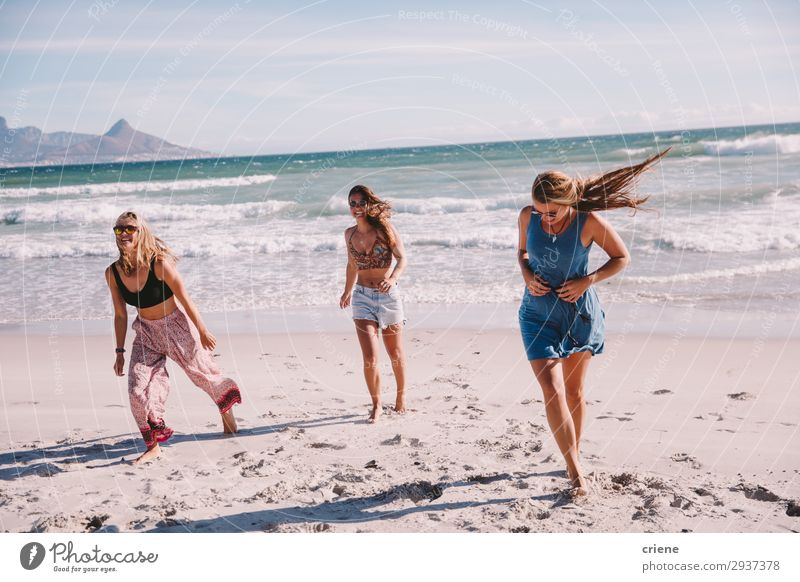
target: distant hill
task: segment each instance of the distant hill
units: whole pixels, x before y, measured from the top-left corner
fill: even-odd
[[[118,120],[104,135],[97,135],[62,132],[44,133],[36,127],[8,128],[5,117],[0,117],[0,167],[36,165],[61,165],[95,163],[147,161],[192,158],[214,157],[216,154],[192,148],[185,148],[168,142],[158,137],[135,130],[125,119]]]

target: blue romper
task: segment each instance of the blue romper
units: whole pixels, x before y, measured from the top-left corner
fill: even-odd
[[[527,251],[531,270],[547,282],[552,291],[542,296],[533,296],[526,287],[519,311],[520,329],[528,360],[551,358],[564,358],[574,353],[587,350],[595,354],[602,353],[604,345],[604,314],[594,287],[590,287],[574,304],[560,299],[554,291],[565,281],[588,275],[588,257],[591,244],[585,248],[581,241],[581,233],[587,217],[587,213],[579,212],[565,231],[554,237],[543,232],[540,216],[532,213],[527,232]]]

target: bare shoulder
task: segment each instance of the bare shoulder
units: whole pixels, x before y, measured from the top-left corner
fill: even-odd
[[[520,222],[525,223],[529,222],[532,210],[532,206],[529,205],[524,207],[520,210],[519,217]]]
[[[104,274],[106,282],[113,296],[116,294],[120,293],[120,289],[113,272],[113,263],[107,267]]]
[[[171,260],[167,257],[163,255],[155,257],[154,264],[154,270],[155,274],[158,279],[163,280],[165,274],[171,274],[177,271],[176,270],[175,266]]]
[[[354,225],[354,226],[349,227],[344,231],[344,235],[346,239],[347,238],[353,233],[354,233],[357,227]]]
[[[612,228],[609,222],[598,212],[586,212],[586,225],[590,230],[592,232],[603,232]]]

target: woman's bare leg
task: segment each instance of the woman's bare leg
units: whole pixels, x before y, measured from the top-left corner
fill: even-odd
[[[399,413],[405,413],[405,357],[402,345],[402,324],[390,325],[382,332],[384,344],[388,355],[390,359],[397,385],[397,389],[395,411]]]
[[[238,427],[232,409],[231,409],[221,415],[223,424],[224,434],[234,434],[238,432]]]
[[[362,352],[364,371],[364,375],[372,402],[372,410],[369,417],[368,422],[373,423],[377,421],[381,413],[380,377],[378,367],[378,351],[379,347],[377,323],[371,320],[358,319],[354,320],[360,345]]]
[[[572,418],[576,436],[576,453],[580,455],[580,445],[586,409],[585,393],[584,388],[586,375],[592,356],[590,351],[576,353],[562,360],[563,372],[567,404]]]
[[[539,359],[529,361],[534,373],[543,391],[547,420],[559,448],[567,464],[567,469],[576,495],[586,494],[586,483],[578,459],[575,429],[566,400],[565,388],[560,361],[556,359]]]

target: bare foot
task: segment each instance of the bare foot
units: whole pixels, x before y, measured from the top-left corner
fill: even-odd
[[[376,405],[378,406],[373,406],[372,410],[368,418],[367,422],[370,424],[375,424],[378,420],[382,413],[382,409],[381,405]]]
[[[403,397],[399,397],[396,401],[396,403],[394,409],[395,413],[400,414],[404,414],[406,411],[406,409]]]
[[[225,413],[221,415],[223,424],[224,434],[234,434],[238,432],[237,424],[232,410],[230,410]]]
[[[131,463],[135,465],[146,463],[152,461],[160,455],[161,450],[157,443],[149,449]]]
[[[570,496],[574,499],[580,497],[584,497],[588,495],[588,484],[585,478],[582,474],[578,474],[577,476],[571,479],[572,487],[570,491]]]

